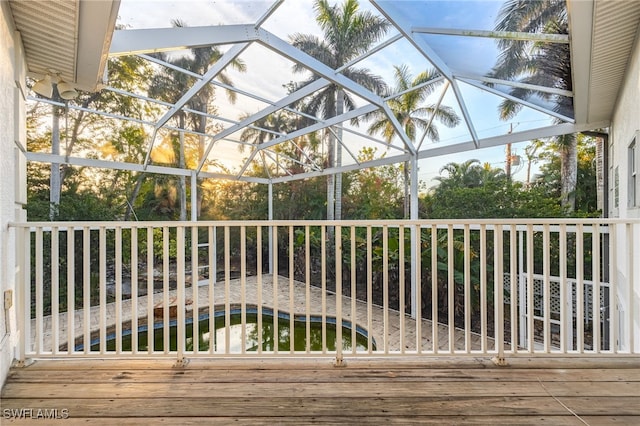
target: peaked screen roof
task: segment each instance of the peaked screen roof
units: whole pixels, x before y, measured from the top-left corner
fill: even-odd
[[[148,86],[135,93],[122,92],[107,81],[104,89],[154,105],[158,114],[143,123],[150,134],[145,164],[114,167],[208,177],[222,177],[262,182],[278,182],[404,161],[415,155],[418,159],[608,126],[628,57],[636,36],[640,14],[640,3],[607,0],[567,2],[569,34],[546,32],[510,33],[493,31],[502,1],[433,1],[361,0],[360,9],[390,23],[387,32],[368,49],[337,69],[330,67],[290,44],[295,34],[309,34],[323,40],[323,32],[316,22],[313,2],[305,0],[251,1],[147,2],[122,0],[119,22],[127,28],[115,31],[108,55],[113,58],[135,54],[150,62],[156,71],[169,70],[193,77],[190,87],[181,87],[178,99],[172,103],[152,97]],[[518,40],[540,46],[567,45],[571,53],[572,88],[561,88],[537,78],[536,83],[523,84],[519,78],[494,78],[490,74],[500,54],[498,40]],[[426,113],[425,119],[438,130],[439,141],[421,131],[409,136],[392,112],[393,102],[412,90],[393,90],[395,67],[403,67],[410,79],[425,70],[438,73],[426,83],[434,89],[423,103],[435,107],[448,107],[460,120],[451,129]],[[206,117],[206,131],[186,126],[186,131],[203,137],[204,153],[196,164],[182,171],[153,167],[154,152],[162,138],[179,129],[177,117],[183,112]],[[351,100],[350,108],[335,117],[311,116],[299,104],[318,96],[331,85],[338,85]],[[341,153],[339,165],[328,169],[322,157],[308,149],[309,137],[313,132],[331,132],[338,138]],[[181,67],[177,58],[189,54],[189,49],[215,45],[222,55],[218,61],[200,75]],[[379,95],[358,83],[353,75],[364,69],[383,78],[392,90]],[[377,111],[384,113],[395,132],[389,141],[383,135],[367,132],[372,121],[366,116]],[[210,88],[215,91],[214,110],[203,113],[192,108],[192,100]],[[278,113],[300,119],[297,128],[283,128],[264,122]],[[500,104],[506,100],[522,106],[519,112],[507,120],[500,118]],[[375,155],[364,158],[358,154],[364,148],[376,148]],[[291,83],[314,78],[313,83],[293,89]],[[246,64],[246,72],[237,72],[232,65],[239,60]],[[280,167],[283,158],[299,167]],[[227,100],[229,90],[237,97],[235,104]],[[181,21],[181,27],[172,26],[172,19]],[[293,73],[294,65],[306,72]],[[516,89],[530,94],[522,97]]]

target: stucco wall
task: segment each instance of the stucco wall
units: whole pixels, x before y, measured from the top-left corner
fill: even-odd
[[[26,135],[24,115],[25,111],[23,91],[25,78],[21,43],[13,28],[8,2],[2,1],[0,5],[0,291],[0,385],[4,383],[8,370],[14,357],[17,340],[16,325],[16,293],[15,288],[16,278],[15,243],[14,232],[8,227],[8,223],[21,216],[21,202],[25,201],[26,196],[24,175],[25,161],[15,142],[25,145]],[[11,296],[13,306],[8,309],[4,301],[5,295]]]
[[[621,90],[611,125],[610,174],[611,184],[615,185],[616,173],[618,177],[618,207],[615,206],[614,191],[610,193],[610,212],[612,217],[629,218],[640,218],[640,207],[628,208],[629,145],[636,136],[636,149],[640,150],[640,31],[636,37],[635,47],[629,62],[625,80]],[[640,225],[635,225],[632,231],[635,242],[632,253],[626,245],[618,248],[618,253],[622,254],[617,265],[617,276],[619,285],[618,300],[619,308],[627,314],[633,309],[636,334],[635,343],[636,351],[640,349],[640,339],[636,333],[640,328],[640,274],[640,264],[637,260],[640,256]],[[623,242],[629,234],[626,230],[621,229],[618,236],[618,241]],[[629,332],[629,324],[621,324],[621,331]],[[622,338],[621,343],[624,349],[628,343]]]

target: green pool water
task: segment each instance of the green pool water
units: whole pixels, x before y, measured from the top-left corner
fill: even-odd
[[[278,318],[278,351],[285,352],[290,351],[290,342],[293,334],[295,351],[306,351],[306,331],[307,323],[304,317],[295,319],[293,333],[291,332],[289,317],[281,314]],[[209,329],[209,317],[201,318],[198,324],[198,351],[209,351],[210,345],[214,344],[214,351],[224,353],[226,341],[225,336],[227,330],[224,315],[215,315],[215,332],[211,333]],[[230,313],[229,336],[229,353],[238,353],[242,351],[242,332],[241,313]],[[245,331],[246,351],[257,351],[260,344],[258,340],[258,313],[250,312],[246,314]],[[274,316],[269,313],[262,313],[262,351],[274,351]],[[316,319],[309,320],[310,332],[310,351],[322,351],[323,336],[322,323]],[[328,320],[326,324],[326,334],[327,350],[333,352],[336,348],[336,323]],[[158,351],[164,351],[164,331],[161,325],[153,329],[153,350]],[[343,326],[342,337],[343,351],[352,351],[352,332],[350,327]],[[355,346],[357,351],[366,351],[368,344],[368,340],[364,331],[357,329]],[[138,332],[138,351],[148,351],[148,332],[146,327]],[[187,323],[186,328],[186,351],[194,350],[193,323]],[[177,329],[176,325],[171,325],[169,331],[169,350],[173,351],[177,350]],[[132,346],[132,335],[129,333],[122,336],[122,351],[130,351]],[[109,336],[107,343],[107,351],[116,351],[116,341],[115,336]],[[93,342],[91,351],[100,351],[99,342]],[[376,345],[372,343],[373,350]]]

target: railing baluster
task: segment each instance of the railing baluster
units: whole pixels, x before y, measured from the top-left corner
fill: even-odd
[[[517,244],[518,238],[517,224],[511,224],[510,227],[510,280],[510,342],[511,352],[516,353],[518,352],[518,287],[518,282],[519,276],[517,270],[518,257],[517,256],[518,248]]]
[[[549,225],[545,224],[543,227],[543,273],[544,277],[543,282],[543,336],[544,352],[549,353],[551,349],[551,336],[550,321],[551,313],[550,302],[551,296],[550,273],[550,232]]]
[[[310,229],[309,225],[305,225],[305,353],[311,353],[311,320],[310,316],[311,314],[310,310],[311,306],[311,268],[310,245]]]
[[[258,340],[257,353],[262,355],[263,345],[262,320],[262,305],[263,301],[262,297],[263,287],[262,270],[263,266],[262,249],[262,227],[258,226],[256,231],[257,235],[256,241],[257,247],[257,318],[257,331]]]
[[[609,274],[609,303],[610,331],[610,346],[614,354],[620,349],[619,341],[620,337],[619,332],[619,316],[620,314],[618,302],[618,287],[617,266],[619,261],[617,248],[618,240],[618,228],[617,224],[613,223],[608,225],[609,238],[608,239],[608,245],[610,253],[608,268]]]
[[[561,224],[559,235],[559,268],[560,282],[559,286],[560,298],[560,320],[561,324],[560,335],[560,352],[564,353],[568,353],[568,340],[572,333],[573,326],[572,319],[569,323],[569,318],[573,318],[572,309],[572,298],[568,297],[571,293],[567,288],[567,230],[565,224]]]
[[[115,302],[115,331],[116,329],[115,350],[116,354],[122,354],[122,299],[123,295],[122,288],[122,228],[118,226],[115,229]]]
[[[67,229],[67,353],[71,354],[75,352],[75,230],[71,225]]]
[[[225,310],[224,314],[225,322],[225,354],[231,354],[230,339],[230,274],[230,226],[224,226],[224,265],[225,269],[224,298],[224,302]]]
[[[192,338],[193,346],[192,351],[195,355],[200,352],[200,317],[199,272],[199,227],[196,225],[192,225],[191,227],[191,291],[192,309],[191,313],[192,321]]]
[[[272,295],[273,317],[273,347],[272,349],[273,353],[278,353],[279,349],[279,279],[279,264],[278,235],[278,226],[272,226],[273,234],[273,241],[272,250],[273,256],[272,260],[273,264],[272,283]]]
[[[176,348],[178,361],[183,360],[186,347],[186,320],[185,310],[186,306],[185,301],[185,227],[177,224],[176,229],[176,304],[177,311],[176,316],[176,333],[177,337]],[[197,340],[197,334],[191,336]]]
[[[528,352],[532,354],[535,352],[534,341],[534,262],[533,264],[534,256],[534,238],[533,225],[528,223],[527,228],[527,244],[526,248],[527,258],[527,274],[526,291],[527,295],[526,299],[527,307],[526,311],[527,319],[527,324],[526,328],[527,332],[527,346]]]
[[[367,342],[367,351],[369,354],[373,353],[373,337],[372,333],[373,327],[372,298],[373,267],[372,254],[372,229],[371,225],[367,225],[366,230],[367,261],[367,298],[366,302],[367,304],[367,325],[369,332]]]
[[[455,261],[454,252],[454,234],[453,225],[449,224],[447,227],[447,310],[448,314],[447,318],[448,328],[448,343],[449,353],[451,354],[456,351],[455,344],[456,339],[455,332],[455,320],[454,316],[455,306],[455,281],[454,276],[455,268],[454,259]]]
[[[335,281],[336,291],[335,301],[336,305],[335,307],[336,311],[336,321],[335,325],[336,329],[336,340],[335,344],[336,356],[336,362],[338,365],[342,363],[342,286],[342,227],[339,225],[335,227],[335,269],[336,277]]]
[[[593,284],[592,291],[592,309],[593,313],[592,322],[592,345],[593,349],[596,353],[600,353],[602,348],[601,323],[601,287],[600,283],[601,279],[600,272],[600,228],[598,224],[594,224],[592,227],[592,280]]]
[[[584,241],[584,232],[582,224],[578,224],[576,228],[576,309],[577,313],[576,318],[576,337],[577,349],[579,353],[584,353],[584,314],[585,302],[584,267],[584,249],[583,245]]]
[[[504,262],[503,239],[503,226],[497,223],[494,227],[494,325],[494,336],[495,348],[499,362],[504,358],[504,295]]]
[[[384,224],[382,228],[383,244],[383,320],[383,349],[385,355],[389,353],[389,277],[388,271],[389,267],[389,258],[388,235],[388,226]]]
[[[466,353],[470,353],[472,349],[471,336],[471,261],[470,238],[470,228],[468,224],[465,224],[463,233],[464,247],[464,329],[465,349]]]
[[[170,230],[168,226],[164,226],[162,235],[163,241],[163,322],[163,353],[168,354],[170,350],[170,272]]]
[[[399,320],[400,342],[400,353],[404,354],[405,350],[405,320],[406,316],[405,295],[405,263],[404,259],[405,253],[404,247],[405,241],[405,230],[403,225],[399,225],[398,238],[399,244],[398,246],[399,252],[398,256],[399,262],[398,268],[399,272]]]
[[[436,354],[439,352],[439,334],[438,311],[438,234],[437,225],[433,224],[431,226],[431,286],[432,290],[431,294],[432,314],[432,337],[433,353]]]
[[[420,225],[415,225],[415,233],[416,237],[414,243],[417,246],[415,251],[416,255],[415,264],[415,280],[416,284],[415,289],[416,293],[415,297],[416,303],[415,317],[416,325],[416,354],[422,354],[422,283],[421,278],[422,264],[421,253],[422,245],[421,241],[422,235],[421,236],[422,230]]]
[[[322,352],[324,355],[327,351],[327,326],[326,322],[327,318],[327,305],[326,296],[327,290],[326,286],[327,276],[327,270],[326,266],[327,252],[326,242],[327,238],[327,229],[326,225],[322,225],[321,230],[321,287],[322,291],[321,298],[321,322],[322,331],[321,329],[322,341]]]
[[[481,223],[480,228],[480,275],[480,305],[481,327],[481,352],[486,354],[488,349],[487,332],[488,313],[487,300],[488,295],[487,290],[487,244],[486,225]]]
[[[59,282],[59,255],[60,251],[59,240],[59,229],[57,226],[53,226],[51,230],[51,327],[51,337],[52,343],[51,352],[56,355],[59,351],[59,336],[60,332],[59,315],[60,311],[59,300]]]
[[[289,276],[289,325],[290,353],[294,353],[295,343],[295,335],[294,331],[295,321],[295,315],[294,292],[295,282],[294,277],[295,273],[294,266],[294,252],[295,248],[294,243],[294,229],[292,225],[288,226],[289,236]]]
[[[36,230],[35,253],[36,258],[35,279],[35,293],[36,297],[35,304],[35,333],[36,338],[35,345],[35,353],[40,354],[44,352],[43,344],[44,326],[44,321],[43,314],[44,310],[43,293],[43,289],[44,281],[43,277],[44,273],[44,261],[43,257],[44,253],[43,248],[43,229],[39,226]]]
[[[87,354],[91,351],[91,321],[90,317],[91,305],[90,282],[91,278],[90,273],[91,268],[90,249],[90,241],[91,231],[89,227],[83,227],[83,309],[83,343],[84,353]]]
[[[634,353],[635,349],[635,337],[636,333],[635,328],[635,320],[637,313],[635,313],[635,304],[636,297],[633,283],[635,283],[634,269],[636,262],[635,248],[636,243],[635,238],[634,227],[640,227],[640,225],[626,224],[626,238],[627,242],[626,246],[628,251],[627,266],[627,271],[628,311],[625,320],[628,336],[629,348],[629,352]]]
[[[240,244],[241,266],[240,280],[241,318],[241,353],[246,354],[247,320],[246,297],[246,246],[246,226],[242,225],[240,228]]]
[[[356,275],[356,227],[352,225],[350,228],[350,260],[351,258],[350,267],[350,284],[351,286],[350,291],[351,313],[350,315],[351,319],[351,344],[352,354],[356,354],[357,318],[357,307],[356,302],[357,298]]]
[[[104,355],[107,351],[107,332],[107,299],[106,284],[107,266],[106,227],[102,225],[99,229],[99,314],[99,319],[100,353]]]
[[[208,320],[209,324],[209,353],[214,354],[217,350],[217,332],[215,326],[215,293],[216,271],[216,252],[215,247],[216,241],[215,232],[215,226],[208,226],[208,262],[209,266],[208,271],[208,312],[209,316]],[[261,269],[259,269],[259,281],[261,278]]]
[[[151,355],[155,350],[154,346],[155,334],[154,301],[155,297],[154,284],[154,228],[150,226],[146,227],[147,247],[147,352]]]
[[[138,305],[139,301],[138,292],[139,267],[138,256],[138,228],[134,225],[130,231],[131,255],[130,259],[131,277],[130,283],[131,293],[131,350],[132,354],[137,354],[139,346],[138,332],[139,328],[139,314]]]

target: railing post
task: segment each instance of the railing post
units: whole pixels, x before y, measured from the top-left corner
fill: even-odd
[[[24,366],[26,358],[27,346],[30,341],[30,313],[30,297],[27,297],[30,289],[30,230],[28,226],[17,227],[15,232],[16,242],[16,249],[18,264],[18,272],[16,284],[16,310],[18,337],[17,358],[20,366]]]

